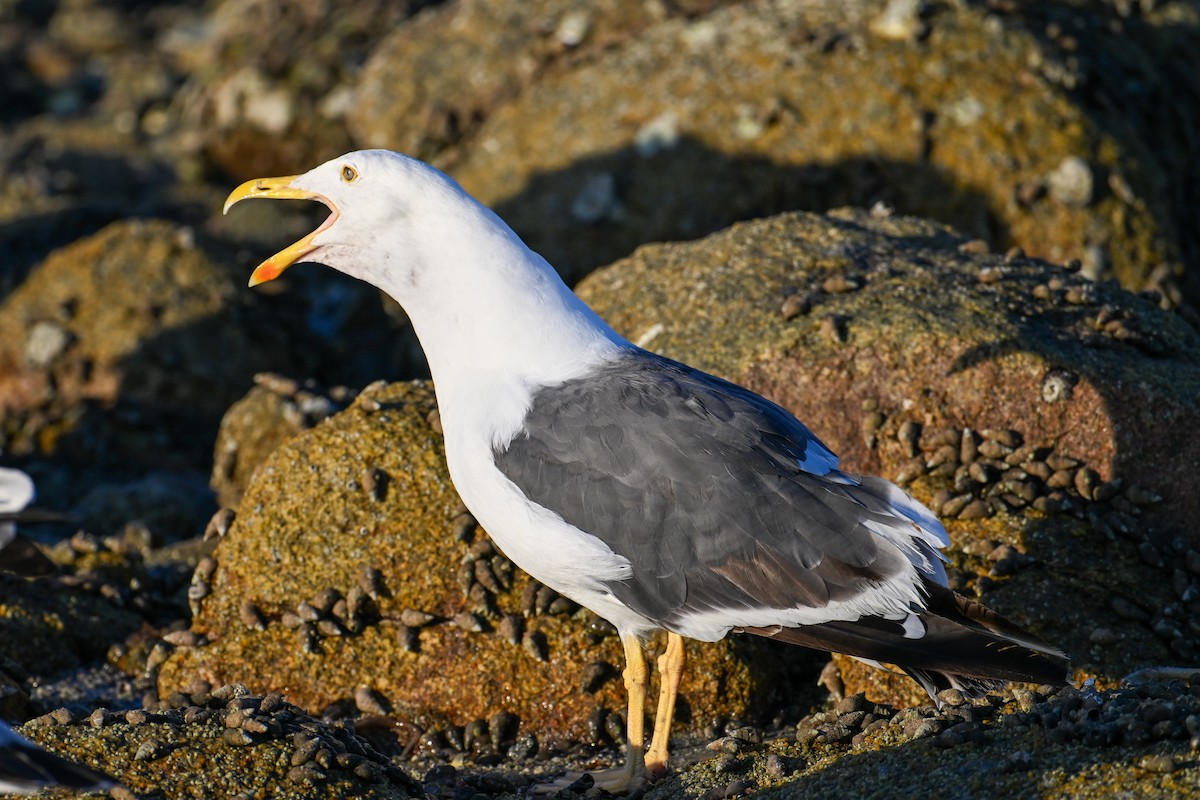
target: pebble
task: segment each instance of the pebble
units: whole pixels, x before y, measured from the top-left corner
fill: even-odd
[[[1166,774],[1174,772],[1177,766],[1175,761],[1170,755],[1158,754],[1146,754],[1141,760],[1139,764],[1142,768],[1157,773],[1162,773]]]
[[[48,366],[67,349],[73,338],[70,332],[53,322],[42,320],[33,324],[28,333],[23,353],[26,363],[38,370]]]
[[[780,308],[780,313],[784,320],[790,320],[798,316],[808,313],[811,309],[812,302],[810,297],[794,294],[788,296],[783,302]]]
[[[1070,207],[1081,208],[1091,204],[1094,190],[1093,172],[1087,161],[1077,156],[1072,155],[1064,158],[1055,169],[1046,176],[1047,189],[1051,198]]]

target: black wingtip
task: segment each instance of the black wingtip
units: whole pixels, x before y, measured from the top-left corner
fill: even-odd
[[[939,692],[954,687],[970,697],[981,696],[1011,682],[1061,686],[1069,684],[1069,660],[1066,655],[974,600],[960,596],[945,587],[929,585],[927,608],[917,614],[925,629],[924,635],[913,638],[900,622],[874,617],[797,627],[745,628],[740,630],[791,643],[848,655],[876,663],[894,664],[919,683],[936,703]]]
[[[0,794],[12,792],[23,793],[34,792],[43,788],[60,787],[82,791],[100,792],[116,787],[120,784],[110,776],[84,765],[61,757],[23,739],[7,742],[0,750]]]

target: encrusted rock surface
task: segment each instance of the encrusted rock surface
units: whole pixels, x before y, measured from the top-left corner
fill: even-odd
[[[748,386],[789,408],[841,456],[847,469],[899,479],[945,517],[954,545],[955,584],[1067,649],[1083,670],[1115,678],[1143,662],[1195,658],[1195,574],[1180,568],[1179,558],[1200,546],[1190,522],[1200,510],[1191,485],[1196,450],[1173,445],[1200,423],[1200,372],[1196,333],[1172,314],[1113,286],[1093,284],[1070,270],[1018,256],[976,255],[964,237],[922,220],[839,210],[826,216],[795,213],[736,226],[699,242],[645,246],[628,259],[598,271],[580,285],[579,294],[630,339]],[[921,702],[911,683],[843,659],[851,692],[869,685],[877,698]],[[1115,615],[1097,596],[1128,604],[1111,642],[1089,638]]]
[[[78,460],[145,463],[151,458],[157,468],[181,467],[198,455],[192,451],[196,426],[213,426],[228,404],[239,396],[255,371],[292,363],[282,338],[265,325],[257,325],[246,311],[250,304],[227,267],[219,265],[188,229],[165,222],[136,220],[117,223],[52,255],[0,302],[0,408],[4,409],[4,449],[19,454],[50,454],[62,449]],[[97,424],[97,416],[114,407],[118,411]]]
[[[745,794],[768,798],[818,798],[868,796],[882,789],[887,797],[919,798],[932,795],[966,798],[1023,797],[1035,792],[1042,796],[1080,798],[1190,796],[1200,790],[1200,770],[1194,758],[1199,705],[1195,686],[1176,681],[1133,686],[1103,693],[1068,689],[1048,697],[1039,693],[1019,692],[1007,702],[969,704],[954,698],[938,712],[929,706],[898,711],[854,696],[799,722],[794,743],[782,738],[759,742],[736,731],[708,747],[722,754],[685,771],[679,778],[653,788],[645,795],[654,800],[673,798],[719,798]]]
[[[254,695],[241,685],[211,686],[200,682],[175,695],[160,707],[114,712],[100,707],[81,720],[62,708],[27,723],[22,732],[49,749],[69,755],[120,778],[127,796],[149,793],[167,797],[247,798],[402,798],[423,796],[423,787],[357,734],[352,723],[327,724],[311,717],[276,694]]]
[[[1116,277],[1134,290],[1178,276],[1184,258],[1194,259],[1195,242],[1180,206],[1164,189],[1188,144],[1174,132],[1171,107],[1146,101],[1197,85],[1170,66],[1150,78],[1156,48],[1180,49],[1187,26],[1166,15],[1132,21],[1119,37],[1098,24],[976,5],[935,8],[918,20],[922,34],[898,39],[872,31],[878,4],[761,2],[725,6],[694,18],[664,20],[595,57],[549,73],[512,101],[493,110],[451,170],[462,185],[494,207],[559,269],[573,278],[648,241],[694,238],[743,219],[799,208],[820,210],[841,204],[869,205],[880,199],[906,212],[949,222],[1002,250],[1014,245],[1057,261],[1079,258],[1094,276]],[[1160,127],[1132,125],[1105,106],[1124,94],[1118,74],[1142,74],[1144,96],[1126,101],[1161,108]]]
[[[191,631],[202,639],[177,648],[158,673],[163,697],[198,675],[214,683],[241,682],[254,689],[286,685],[291,701],[315,711],[352,698],[364,686],[384,699],[395,715],[428,729],[449,730],[504,712],[515,716],[520,735],[533,735],[549,748],[570,741],[608,741],[608,716],[625,713],[622,649],[613,628],[531,580],[499,553],[460,505],[446,471],[430,385],[417,383],[370,386],[348,409],[279,446],[254,473],[235,518],[207,566],[202,563],[192,584],[198,610]],[[694,647],[681,703],[680,728],[698,727],[715,717],[758,718],[805,694],[782,689],[816,664],[810,655],[768,648],[762,643],[730,642]]]
[[[573,279],[651,239],[697,238],[739,219],[847,203],[877,211],[784,217],[734,229],[701,244],[652,247],[586,282],[581,291],[634,340],[749,384],[792,407],[856,469],[895,477],[949,520],[952,582],[1068,648],[1080,672],[1111,688],[1128,668],[1198,663],[1200,562],[1195,533],[1196,332],[1200,286],[1198,8],[1194,0],[917,3],[908,0],[576,3],[570,0],[393,2],[67,0],[0,4],[0,458],[35,477],[39,510],[69,515],[20,530],[45,548],[60,574],[31,581],[0,575],[0,717],[27,724],[26,734],[120,775],[139,797],[517,796],[536,776],[613,763],[623,720],[619,651],[607,628],[512,570],[459,507],[446,483],[428,386],[377,386],[347,412],[353,385],[423,376],[421,356],[395,305],[333,271],[304,266],[251,293],[243,285],[253,263],[314,228],[324,212],[312,204],[247,203],[221,218],[220,202],[239,178],[294,173],[355,146],[391,146],[430,158],[479,193]],[[911,684],[858,664],[738,641],[692,648],[675,765],[705,762],[651,788],[654,797],[809,796],[1041,794],[1070,797],[1196,795],[1197,708],[1189,679],[1051,696],[1019,689],[1005,702],[933,709]],[[887,206],[956,224],[969,240],[931,223],[887,218]],[[1059,268],[1003,252],[1013,245],[1078,267]],[[322,723],[268,693],[295,689],[288,699],[324,714]],[[328,437],[357,433],[371,461]],[[493,677],[519,674],[521,696]],[[923,704],[894,713],[873,700]],[[1102,279],[1157,293],[1129,296]],[[409,443],[403,452],[379,444],[391,434]],[[243,678],[257,694],[215,684]]]

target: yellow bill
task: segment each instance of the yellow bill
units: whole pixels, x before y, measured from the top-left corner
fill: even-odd
[[[258,198],[275,199],[298,199],[315,200],[323,203],[331,209],[332,214],[323,224],[311,233],[261,263],[253,272],[248,285],[253,287],[276,278],[285,270],[317,247],[312,241],[317,234],[326,229],[336,221],[338,210],[327,197],[318,193],[295,187],[291,185],[299,176],[253,179],[238,186],[226,199],[222,212],[226,214],[231,207],[242,200]]]

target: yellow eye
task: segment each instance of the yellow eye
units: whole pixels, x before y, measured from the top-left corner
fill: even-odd
[[[351,183],[358,179],[359,175],[357,171],[351,166],[347,165],[343,167],[341,174],[343,180],[348,183]]]

